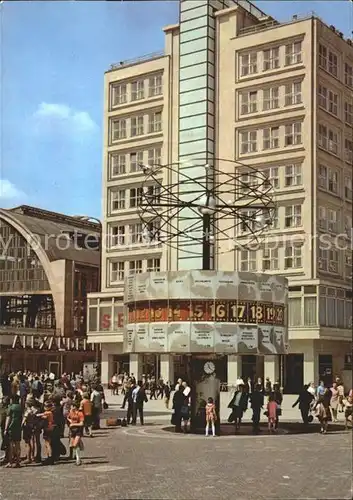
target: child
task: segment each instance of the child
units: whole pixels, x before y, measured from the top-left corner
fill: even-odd
[[[269,400],[267,405],[268,421],[268,428],[270,434],[271,432],[276,430],[277,410],[277,404],[275,400],[275,396],[272,392],[269,396]]]
[[[44,439],[47,454],[47,458],[45,462],[47,464],[53,464],[52,445],[51,447],[52,434],[54,426],[53,407],[52,403],[49,400],[44,403],[44,413],[36,415],[42,418],[45,422],[43,433],[43,441]]]
[[[348,430],[348,423],[350,420],[351,424],[351,427],[353,427],[353,415],[352,417],[353,409],[353,398],[352,396],[348,396],[348,398],[343,400],[344,409],[345,417],[345,430]]]
[[[80,409],[80,403],[74,402],[71,410],[68,417],[68,421],[70,425],[70,447],[72,447],[76,458],[76,465],[78,466],[82,464],[81,460],[80,453],[83,446],[82,442],[82,438],[84,422],[84,416]]]
[[[33,401],[28,399],[25,404],[25,408],[24,417],[22,422],[23,434],[23,438],[26,445],[27,454],[26,459],[24,463],[29,464],[34,461],[35,441],[34,431],[35,427],[36,412],[32,405]]]
[[[328,422],[330,419],[330,414],[329,401],[325,395],[323,396],[319,396],[319,398],[315,407],[315,413],[321,425],[321,430],[319,431],[323,434],[327,434]]]
[[[217,418],[215,405],[212,397],[208,398],[208,401],[205,408],[206,412],[206,426],[205,433],[206,437],[208,437],[210,424],[211,424],[212,432],[213,437],[215,437],[215,422]]]
[[[80,409],[82,412],[84,416],[84,427],[86,434],[87,434],[91,437],[93,437],[92,432],[92,402],[90,401],[88,393],[84,393],[83,398],[80,405]]]

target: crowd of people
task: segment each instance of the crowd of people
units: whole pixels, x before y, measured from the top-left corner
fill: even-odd
[[[51,466],[67,453],[66,448],[62,441],[67,427],[69,440],[69,459],[75,459],[76,465],[81,465],[81,453],[83,449],[83,435],[93,437],[93,430],[100,428],[100,418],[102,409],[106,407],[104,392],[102,385],[97,375],[85,381],[82,373],[76,374],[63,374],[57,381],[54,374],[46,372],[41,373],[23,372],[5,374],[1,376],[2,401],[0,410],[1,430],[1,450],[4,454],[0,464],[9,467],[19,467],[23,464],[40,463]],[[27,453],[25,459],[21,461],[21,443],[23,439]],[[45,458],[42,457],[42,439],[45,447]]]

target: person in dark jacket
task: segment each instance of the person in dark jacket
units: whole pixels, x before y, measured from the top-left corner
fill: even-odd
[[[135,388],[135,384],[130,384],[124,396],[124,399],[127,403],[127,417],[126,415],[127,424],[130,424],[132,420],[133,414],[133,397],[132,395]]]
[[[299,395],[298,398],[292,406],[292,408],[297,407],[295,406],[299,405],[299,409],[301,413],[302,419],[304,424],[307,425],[309,424],[309,412],[311,404],[314,399],[314,397],[308,390],[309,385],[305,385],[303,389]]]
[[[175,432],[181,432],[181,427],[182,415],[181,410],[184,405],[185,399],[185,397],[183,393],[184,389],[183,385],[181,384],[180,384],[178,389],[179,390],[174,393],[173,399],[173,403],[172,408],[174,412],[173,413],[171,422],[173,426],[174,424],[175,426]]]
[[[61,399],[59,395],[54,398],[54,406],[52,411],[53,415],[53,421],[54,425],[51,438],[52,456],[53,462],[59,461],[62,447],[61,438],[63,434],[65,424],[65,420],[63,414],[63,408],[61,404]]]
[[[245,388],[243,384],[240,384],[237,391],[235,392],[233,397],[228,406],[232,411],[231,417],[227,420],[235,422],[235,432],[239,431],[240,429],[241,422],[243,415],[247,408],[248,404],[248,396],[246,392],[245,393]]]
[[[254,389],[254,390],[250,396],[250,400],[251,406],[253,413],[252,419],[253,425],[253,432],[257,434],[260,430],[259,425],[260,421],[261,409],[263,408],[264,400],[264,396],[262,390],[262,386],[259,384],[257,384]]]

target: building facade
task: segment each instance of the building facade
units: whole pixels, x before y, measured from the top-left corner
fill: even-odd
[[[10,210],[0,209],[0,345],[1,369],[7,372],[15,370],[50,370],[58,374],[64,371],[82,371],[84,362],[94,362],[96,358],[96,346],[87,343],[86,333],[87,323],[87,293],[98,291],[100,252],[100,229],[98,224],[28,206],[21,206]]]
[[[324,378],[329,382],[334,374],[348,375],[351,350],[352,306],[352,243],[353,81],[353,46],[335,27],[327,25],[316,17],[295,17],[281,24],[248,2],[203,0],[199,2],[184,0],[180,3],[180,23],[165,28],[165,52],[139,60],[122,62],[105,73],[103,185],[104,241],[102,268],[102,293],[89,299],[89,308],[96,320],[88,332],[93,342],[102,342],[102,373],[106,382],[111,374],[128,361],[122,352],[122,322],[118,320],[123,295],[124,277],[149,270],[201,269],[201,258],[186,256],[180,240],[178,251],[158,244],[146,246],[137,209],[145,174],[137,165],[177,164],[191,176],[200,174],[197,157],[216,164],[219,158],[236,161],[245,183],[250,166],[264,171],[271,181],[277,213],[260,247],[250,251],[238,250],[226,253],[214,242],[214,268],[220,270],[256,271],[284,275],[289,279],[289,355],[281,357],[228,356],[225,360],[224,376],[231,385],[239,375],[262,375],[279,378],[288,392],[296,392],[303,383]],[[166,379],[183,372],[183,357],[162,356],[157,360],[150,356],[130,355],[130,371],[139,375],[152,367]],[[245,241],[248,236],[246,229],[232,236]],[[158,187],[150,185],[151,195],[158,196]],[[111,320],[104,322],[105,314],[108,306]]]

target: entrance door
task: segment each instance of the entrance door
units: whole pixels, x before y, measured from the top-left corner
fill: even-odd
[[[49,373],[53,373],[56,377],[57,380],[60,376],[60,363],[58,362],[49,362]]]
[[[303,354],[288,354],[285,358],[285,392],[288,394],[298,394],[303,388],[304,383],[303,378],[304,356]]]
[[[320,380],[324,381],[326,387],[327,386],[331,386],[333,379],[332,366],[333,364],[332,355],[319,355],[319,376]]]

